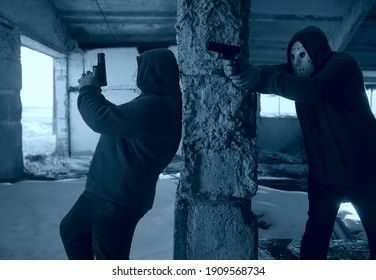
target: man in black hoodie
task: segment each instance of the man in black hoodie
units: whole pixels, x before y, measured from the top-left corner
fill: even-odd
[[[181,129],[182,106],[178,67],[173,53],[166,49],[156,49],[148,51],[137,57],[138,68],[137,85],[142,93],[136,98],[129,102],[117,106],[109,102],[101,93],[101,89],[95,73],[87,72],[79,81],[78,108],[83,119],[90,128],[101,135],[92,160],[86,182],[85,190],[70,211],[63,219],[60,226],[60,232],[67,255],[69,259],[129,259],[131,243],[136,225],[146,212],[152,208],[156,189],[156,185],[159,175],[169,163],[177,151],[181,137]]]
[[[224,61],[224,73],[230,77],[235,85],[241,88],[250,88],[262,93],[275,94],[295,101],[296,111],[301,127],[308,164],[308,196],[309,202],[308,219],[301,246],[301,259],[326,259],[330,240],[335,220],[341,202],[345,197],[351,201],[360,217],[368,238],[371,260],[376,258],[376,120],[370,108],[365,91],[362,73],[355,60],[349,54],[331,51],[326,35],[318,27],[310,26],[297,32],[292,38],[288,46],[286,64],[270,66],[254,66],[241,61]],[[242,65],[241,69],[236,65]]]

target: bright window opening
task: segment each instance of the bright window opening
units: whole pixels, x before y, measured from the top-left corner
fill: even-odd
[[[270,117],[291,116],[296,116],[295,106],[295,102],[285,98],[276,95],[268,94],[261,94],[260,97],[261,108],[260,115],[263,117]]]
[[[50,155],[55,151],[56,137],[53,133],[53,58],[41,53],[25,47],[21,47],[22,83],[21,98],[22,104],[22,108],[23,150],[24,157],[32,155]]]
[[[376,89],[372,88],[366,90],[367,94],[367,95],[370,105],[372,111],[375,116],[376,114]]]
[[[261,108],[260,115],[263,117],[271,117],[292,116],[296,116],[295,105],[294,101],[281,97],[277,95],[269,94],[261,94],[260,97]],[[366,89],[366,91],[372,112],[376,115],[376,89],[372,88]]]

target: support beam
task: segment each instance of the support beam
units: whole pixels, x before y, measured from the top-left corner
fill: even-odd
[[[230,80],[223,75],[222,64],[216,54],[206,50],[207,40],[234,45],[240,45],[242,54],[248,59],[249,16],[250,10],[249,1],[233,0],[178,0],[177,37],[178,41],[179,67],[182,73],[183,109],[183,166],[181,174],[181,182],[177,192],[175,215],[174,259],[257,259],[257,222],[251,211],[251,200],[257,190],[257,162],[255,149],[256,135],[256,115],[257,99],[255,94],[234,87]]]
[[[68,82],[67,81],[68,77],[67,68],[67,57],[61,57],[59,58],[54,58],[54,120],[56,132],[56,154],[63,156],[70,156],[69,126],[69,100],[67,86]]]
[[[16,26],[19,33],[28,37],[63,54],[67,54],[76,47],[76,43],[70,37],[63,22],[62,22],[53,5],[53,1],[35,1],[13,0],[0,0],[0,17],[6,18],[10,22]]]
[[[0,181],[10,181],[23,178],[22,132],[21,119],[22,107],[21,103],[20,92],[22,85],[20,54],[20,43],[19,34],[12,24],[0,17],[0,80]]]
[[[343,51],[351,40],[353,36],[357,31],[365,16],[367,15],[371,8],[376,2],[376,0],[354,0],[350,5],[341,22],[337,23],[335,29],[332,34],[328,34],[329,42],[333,50],[338,51]]]

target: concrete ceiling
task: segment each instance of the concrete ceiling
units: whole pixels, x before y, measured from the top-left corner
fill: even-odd
[[[167,46],[176,44],[176,37],[175,26],[177,10],[177,0],[74,0],[52,0],[62,20],[65,24],[72,38],[76,41],[82,49],[87,49],[100,47],[129,46]]]
[[[369,76],[368,81],[372,81],[372,76],[376,76],[376,0],[284,0],[251,0],[250,34],[250,47],[251,61],[256,64],[267,64],[284,62],[286,58],[286,47],[289,40],[296,31],[308,25],[315,25],[321,28],[327,35],[333,49],[349,52],[357,59],[362,69]],[[71,36],[79,45],[83,49],[120,46],[161,47],[175,44],[176,35],[175,26],[177,7],[177,0],[69,0],[52,0],[57,11]]]

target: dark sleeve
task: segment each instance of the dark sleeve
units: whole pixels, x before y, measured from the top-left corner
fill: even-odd
[[[102,95],[98,89],[90,86],[87,86],[80,89],[80,93],[77,102],[79,111],[86,124],[94,131],[98,133],[110,136],[123,137],[140,137],[150,135],[157,126],[159,116],[157,110],[159,101],[148,98],[136,98],[129,102],[118,106],[111,103]]]
[[[258,90],[262,93],[266,93],[275,94],[301,103],[312,104],[324,102],[331,99],[337,90],[338,86],[342,83],[346,81],[349,71],[354,65],[348,60],[330,59],[319,73],[311,77],[300,77],[290,73],[286,72],[274,67],[261,67],[262,71],[260,86]]]

